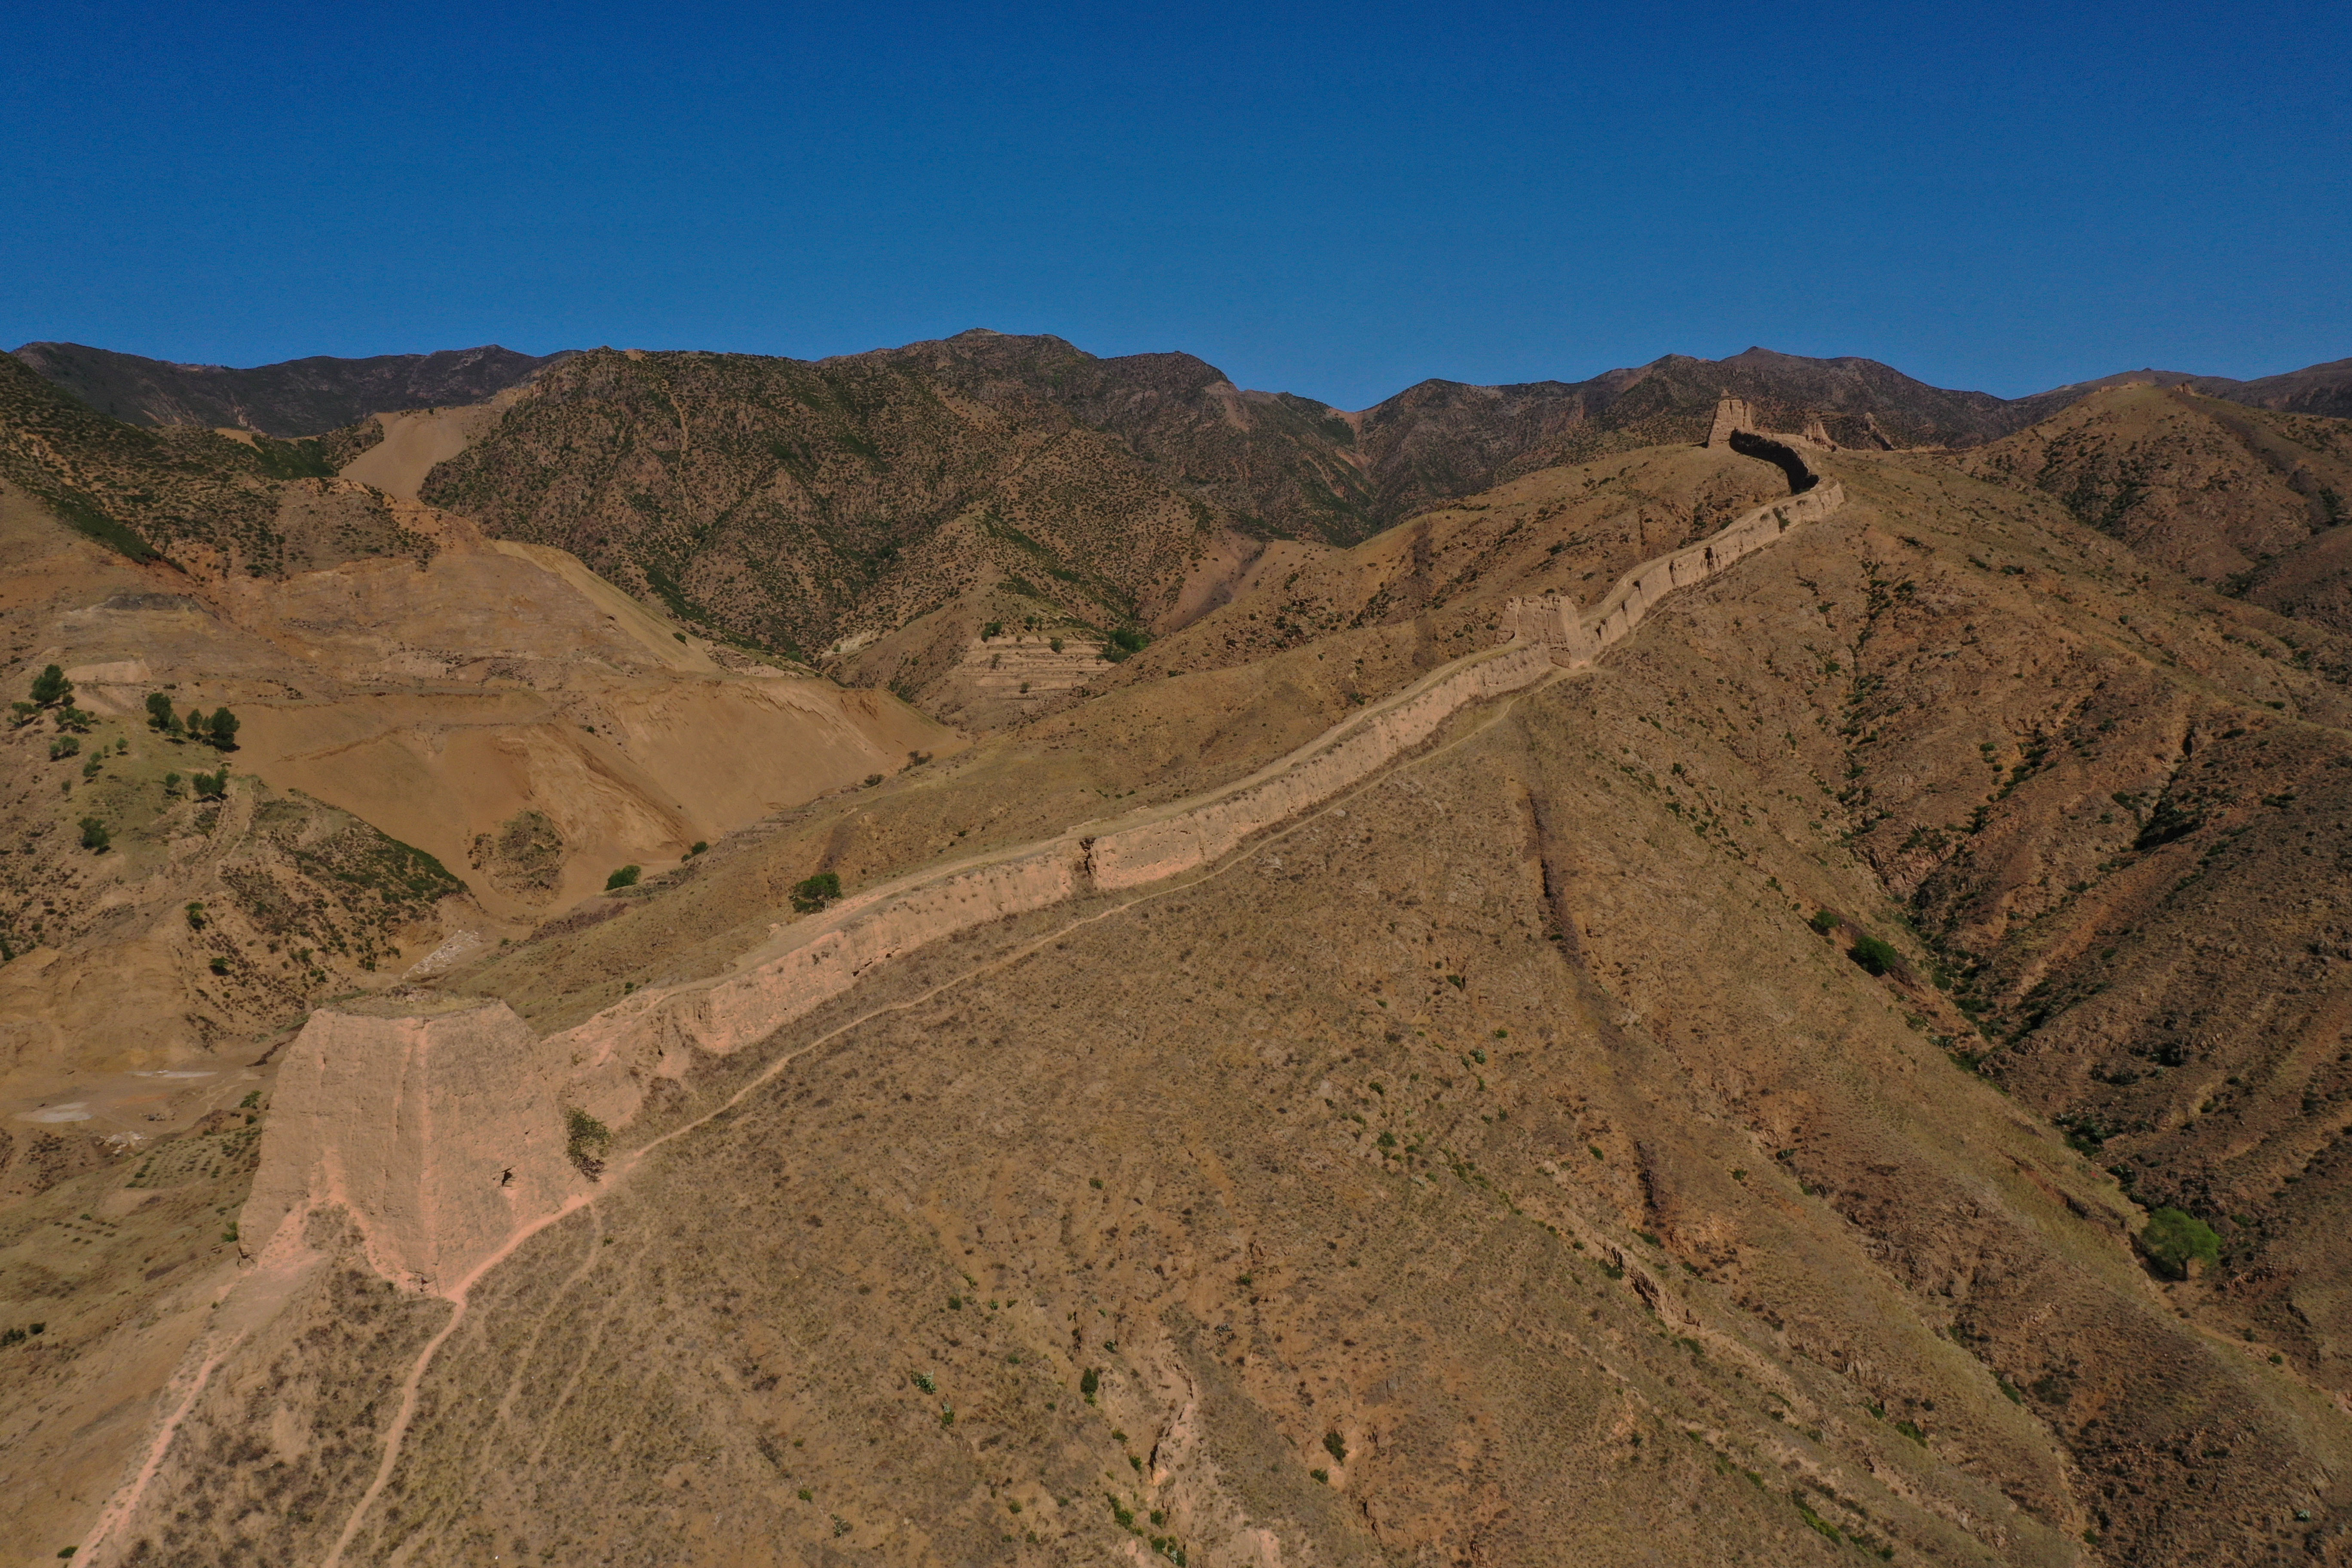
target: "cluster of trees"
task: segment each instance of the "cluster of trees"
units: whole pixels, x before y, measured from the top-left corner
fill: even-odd
[[[146,698],[150,727],[172,739],[193,739],[208,743],[224,752],[236,749],[236,736],[241,727],[240,720],[225,705],[207,716],[200,708],[191,708],[184,718],[175,712],[173,700],[165,692],[156,691]]]
[[[77,707],[71,700],[74,686],[58,666],[51,664],[33,679],[28,695],[30,700],[12,703],[14,723],[19,727],[33,722],[44,710],[52,714],[58,731],[87,734],[92,727],[97,716]],[[61,754],[69,755],[78,748],[78,742]]]
[[[177,771],[166,773],[163,783],[163,792],[167,797],[177,797],[184,788],[192,787],[197,800],[218,800],[226,797],[229,774],[227,764],[225,761],[217,773],[195,773],[190,780],[184,781]]]

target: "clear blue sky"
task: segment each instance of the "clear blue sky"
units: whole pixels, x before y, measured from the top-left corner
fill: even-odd
[[[497,342],[532,352],[601,343],[825,355],[986,327],[1057,333],[1095,353],[1189,349],[1243,382],[1360,407],[1428,375],[1482,382],[1580,377],[1673,351],[1717,357],[1748,346],[1878,357],[1933,382],[2011,395],[2144,364],[2248,377],[2352,354],[2352,33],[2346,5],[10,5],[0,118],[0,342],[66,338],[159,357],[245,364],[318,353],[354,355]]]

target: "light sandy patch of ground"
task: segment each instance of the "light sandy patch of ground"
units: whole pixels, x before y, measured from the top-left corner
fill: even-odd
[[[385,433],[383,439],[341,469],[341,476],[366,483],[401,499],[415,500],[432,468],[465,451],[502,413],[507,402],[502,398],[482,404],[374,416]]]

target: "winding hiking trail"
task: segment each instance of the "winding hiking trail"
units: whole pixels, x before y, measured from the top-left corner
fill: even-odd
[[[395,1473],[436,1354],[465,1321],[473,1287],[537,1236],[620,1189],[656,1152],[731,1110],[801,1058],[879,1017],[925,1005],[944,993],[1017,964],[1072,931],[1226,875],[1340,806],[1395,762],[1419,767],[1462,746],[1507,713],[1518,697],[1590,662],[1634,630],[1664,596],[1715,575],[1800,523],[1824,518],[1843,503],[1834,480],[1746,512],[1709,538],[1631,569],[1589,612],[1557,600],[1509,601],[1510,640],[1454,659],[1250,774],[1176,802],[1043,840],[923,868],[845,900],[822,917],[788,923],[719,976],[687,984],[646,990],[548,1040],[551,1059],[585,1051],[584,1064],[566,1088],[566,1099],[624,1126],[643,1097],[634,1085],[649,1052],[668,1058],[682,1043],[716,1057],[758,1042],[852,987],[877,965],[965,928],[1088,896],[1128,894],[905,997],[867,1009],[775,1058],[710,1110],[614,1158],[597,1184],[575,1191],[468,1252],[455,1277],[417,1282],[454,1310],[409,1365],[373,1477],[346,1520],[322,1568],[339,1568]],[[121,1563],[129,1526],[215,1372],[278,1310],[320,1258],[299,1240],[309,1202],[273,1215],[255,1268],[224,1304],[223,1321],[194,1353],[202,1357],[136,1470],[100,1514],[76,1556],[91,1564]],[[1410,755],[1466,706],[1503,697],[1481,722],[1434,750]],[[593,1247],[575,1281],[600,1260]]]

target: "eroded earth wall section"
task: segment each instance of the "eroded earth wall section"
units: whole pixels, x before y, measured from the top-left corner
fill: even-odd
[[[1148,820],[1090,836],[1074,835],[1006,857],[879,887],[816,920],[779,928],[773,942],[727,975],[689,987],[645,991],[551,1040],[559,1059],[579,1064],[572,1093],[597,1116],[619,1122],[635,1114],[650,1073],[682,1077],[695,1050],[723,1056],[758,1040],[845,992],[877,963],[984,922],[1043,908],[1087,891],[1121,891],[1183,874],[1219,860],[1250,837],[1328,801],[1427,741],[1465,706],[1530,685],[1561,667],[1585,663],[1632,633],[1664,595],[1705,580],[1777,540],[1790,527],[1828,515],[1843,502],[1843,489],[1832,480],[1802,494],[1751,510],[1706,540],[1634,567],[1588,613],[1556,599],[1510,601],[1505,611],[1506,645],[1456,660],[1249,777]]]
[[[1094,894],[1135,889],[1213,865],[1257,834],[1321,805],[1432,739],[1456,712],[1591,659],[1632,633],[1664,595],[1705,580],[1841,503],[1834,482],[1745,513],[1709,539],[1634,567],[1588,612],[1559,598],[1511,600],[1505,611],[1506,643],[1452,662],[1246,778],[1143,818],[900,879],[845,900],[821,916],[772,928],[772,939],[717,978],[644,991],[542,1042],[501,1003],[413,1018],[319,1012],[291,1047],[243,1228],[251,1249],[294,1244],[309,1214],[343,1207],[362,1227],[372,1263],[386,1278],[415,1290],[456,1289],[520,1230],[558,1212],[587,1189],[564,1149],[567,1105],[614,1126],[633,1120],[655,1082],[684,1078],[699,1057],[729,1055],[812,1013],[892,959],[970,929]]]
[[[385,1016],[319,1010],[291,1045],[278,1080],[255,1183],[238,1222],[244,1247],[253,1256],[300,1247],[308,1215],[341,1207],[360,1228],[370,1264],[383,1277],[409,1289],[432,1290],[466,1277],[523,1224],[554,1212],[586,1185],[565,1155],[565,1120],[537,1037],[501,1002],[427,1016]]]

